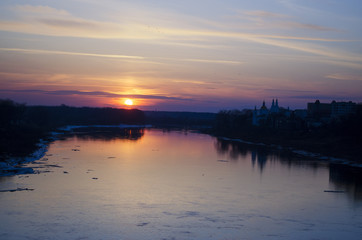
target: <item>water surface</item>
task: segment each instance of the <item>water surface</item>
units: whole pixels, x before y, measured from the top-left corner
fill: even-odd
[[[0,239],[188,239],[359,239],[362,234],[362,210],[361,169],[354,168],[305,159],[266,149],[219,140],[210,136],[196,133],[175,131],[125,129],[116,133],[78,134],[51,143],[47,155],[31,165],[39,174],[24,175],[0,178],[0,189],[35,189],[31,191],[0,192]]]

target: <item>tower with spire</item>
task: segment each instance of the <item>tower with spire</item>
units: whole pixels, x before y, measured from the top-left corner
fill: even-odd
[[[274,102],[274,98],[272,101],[272,105],[270,111],[270,113],[279,113],[280,110],[278,104],[278,100],[277,98]]]
[[[264,99],[262,105],[259,110],[258,108],[257,110],[256,105],[253,112],[253,117],[252,124],[257,126],[260,125],[260,122],[267,119],[270,114],[275,114],[280,112],[279,104],[278,103],[278,99],[274,99],[273,98],[271,107],[269,110],[266,106],[265,101]]]

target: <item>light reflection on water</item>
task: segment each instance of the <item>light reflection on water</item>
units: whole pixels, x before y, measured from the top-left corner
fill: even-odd
[[[359,239],[362,233],[361,174],[361,170],[293,157],[281,152],[272,152],[262,148],[218,140],[207,135],[185,132],[128,129],[106,134],[97,132],[90,135],[84,133],[52,143],[46,157],[31,166],[39,167],[41,174],[0,178],[0,189],[31,188],[36,190],[10,193],[0,193],[1,208],[0,213],[0,239],[284,239],[342,239]],[[344,192],[325,192],[325,190],[339,190]]]

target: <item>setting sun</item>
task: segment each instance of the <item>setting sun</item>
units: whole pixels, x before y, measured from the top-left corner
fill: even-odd
[[[124,105],[131,106],[133,105],[133,101],[130,99],[126,99],[124,103],[126,104]]]

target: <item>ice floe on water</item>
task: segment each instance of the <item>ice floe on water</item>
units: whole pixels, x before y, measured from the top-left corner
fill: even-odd
[[[0,176],[9,176],[16,175],[27,174],[31,174],[35,173],[33,168],[29,167],[15,166],[13,166],[9,164],[3,163],[5,164],[0,165]]]
[[[178,132],[165,133],[160,130],[151,130],[146,133],[142,141],[105,141],[94,139],[69,138],[52,143],[45,157],[34,162],[36,166],[52,168],[52,174],[41,174],[3,178],[0,190],[2,206],[0,210],[0,239],[131,239],[144,240],[148,239],[207,240],[230,239],[359,239],[362,233],[361,224],[362,220],[359,181],[343,171],[313,164],[300,165],[282,161],[277,154],[271,164],[265,164],[262,171],[257,171],[249,154],[240,154],[237,160],[230,159],[215,148],[215,138],[193,134],[185,134]],[[81,152],[70,151],[79,148]]]
[[[34,189],[26,188],[15,188],[17,189],[12,189],[0,190],[0,192],[10,192],[25,191],[34,191]]]

